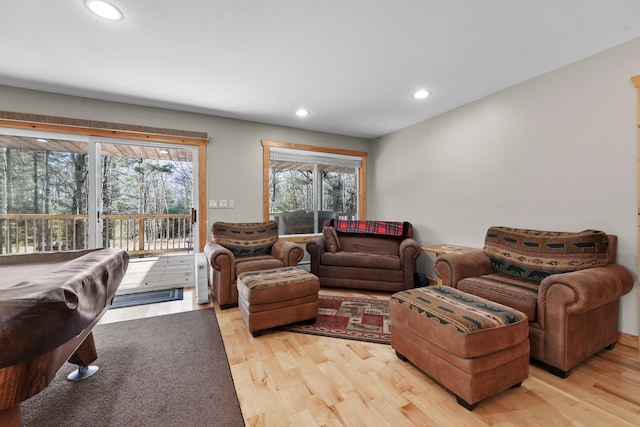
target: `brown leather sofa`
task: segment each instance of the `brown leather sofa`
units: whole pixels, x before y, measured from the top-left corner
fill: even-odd
[[[422,252],[418,243],[413,237],[413,226],[407,222],[396,223],[376,221],[332,220],[325,223],[325,229],[334,228],[339,248],[333,247],[334,251],[328,250],[325,233],[307,243],[306,248],[310,256],[312,273],[319,277],[321,287],[339,287],[386,291],[398,291],[413,288],[416,269],[416,261]],[[392,236],[382,231],[376,224],[397,225],[398,234]],[[341,224],[351,227],[351,231],[340,231]]]
[[[205,245],[204,251],[211,269],[210,280],[212,296],[216,298],[221,308],[225,309],[238,304],[237,277],[244,272],[273,269],[297,265],[304,255],[304,250],[300,245],[279,238],[278,231],[278,224],[274,221],[267,222],[239,223],[216,222],[212,226],[212,240]]]
[[[630,272],[616,262],[616,236],[592,229],[577,233],[541,231],[492,226],[487,231],[483,250],[466,254],[442,255],[436,258],[434,267],[443,284],[514,308],[528,315],[531,357],[548,365],[550,372],[563,378],[567,377],[571,368],[603,349],[612,349],[618,336],[619,299],[633,288],[634,280]]]

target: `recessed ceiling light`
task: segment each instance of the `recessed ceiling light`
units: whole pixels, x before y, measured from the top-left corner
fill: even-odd
[[[429,92],[426,90],[421,89],[421,90],[416,91],[413,96],[417,99],[423,99],[429,96]]]
[[[168,150],[164,149],[160,149],[159,152],[161,154],[168,154],[169,152]]]
[[[36,141],[42,143],[47,143],[48,141],[47,139],[41,138],[37,138]]]
[[[90,11],[99,16],[105,19],[116,21],[123,19],[123,15],[121,11],[115,6],[107,1],[101,0],[84,0],[85,5]]]
[[[305,109],[299,109],[296,111],[296,115],[300,117],[304,117],[308,116],[309,112]]]

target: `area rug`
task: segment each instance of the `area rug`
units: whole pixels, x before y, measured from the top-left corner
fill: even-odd
[[[390,321],[387,300],[381,300],[351,297],[334,296],[319,294],[319,313],[314,324],[298,323],[281,327],[280,330],[339,338],[385,344],[390,344],[390,336],[389,327]]]
[[[172,301],[183,300],[183,288],[173,288],[175,289],[170,289],[136,293],[116,296],[110,308],[112,309],[119,308],[158,303]]]
[[[77,368],[74,364],[64,364],[48,388],[21,404],[26,427],[39,427],[60,426],[69,427],[154,426],[219,426],[230,427],[245,426],[214,310],[208,308],[188,312],[95,326],[94,330],[98,359],[95,363],[100,369],[92,377],[76,382],[68,382],[66,376]]]

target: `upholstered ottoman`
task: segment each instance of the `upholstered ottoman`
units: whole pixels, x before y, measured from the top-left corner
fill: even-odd
[[[261,335],[263,330],[296,322],[315,319],[318,312],[318,301],[319,281],[316,276],[298,267],[287,267],[275,269],[241,273],[238,277],[237,284],[239,308],[246,326],[254,337]]]
[[[523,313],[500,304],[468,294],[447,286],[432,286],[397,292],[391,296],[389,304],[391,323],[391,345],[400,359],[409,361],[455,394],[459,404],[471,411],[482,400],[509,388],[520,386],[522,381],[528,377],[529,361],[528,319]]]

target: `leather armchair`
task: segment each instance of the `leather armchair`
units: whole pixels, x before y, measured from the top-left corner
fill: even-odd
[[[634,280],[630,272],[616,262],[616,236],[592,230],[579,233],[545,232],[492,226],[487,232],[484,250],[466,254],[442,255],[436,258],[434,267],[443,284],[513,307],[525,313],[529,318],[529,336],[531,347],[531,357],[546,364],[552,373],[563,378],[567,377],[571,368],[603,349],[613,349],[618,336],[619,298],[633,289]]]
[[[238,296],[236,284],[238,275],[248,271],[266,270],[297,265],[304,255],[304,249],[298,244],[279,238],[278,233],[278,224],[274,221],[249,223],[235,223],[217,222],[212,225],[212,240],[205,245],[204,252],[210,266],[210,280],[211,294],[218,302],[222,310],[238,304]]]

